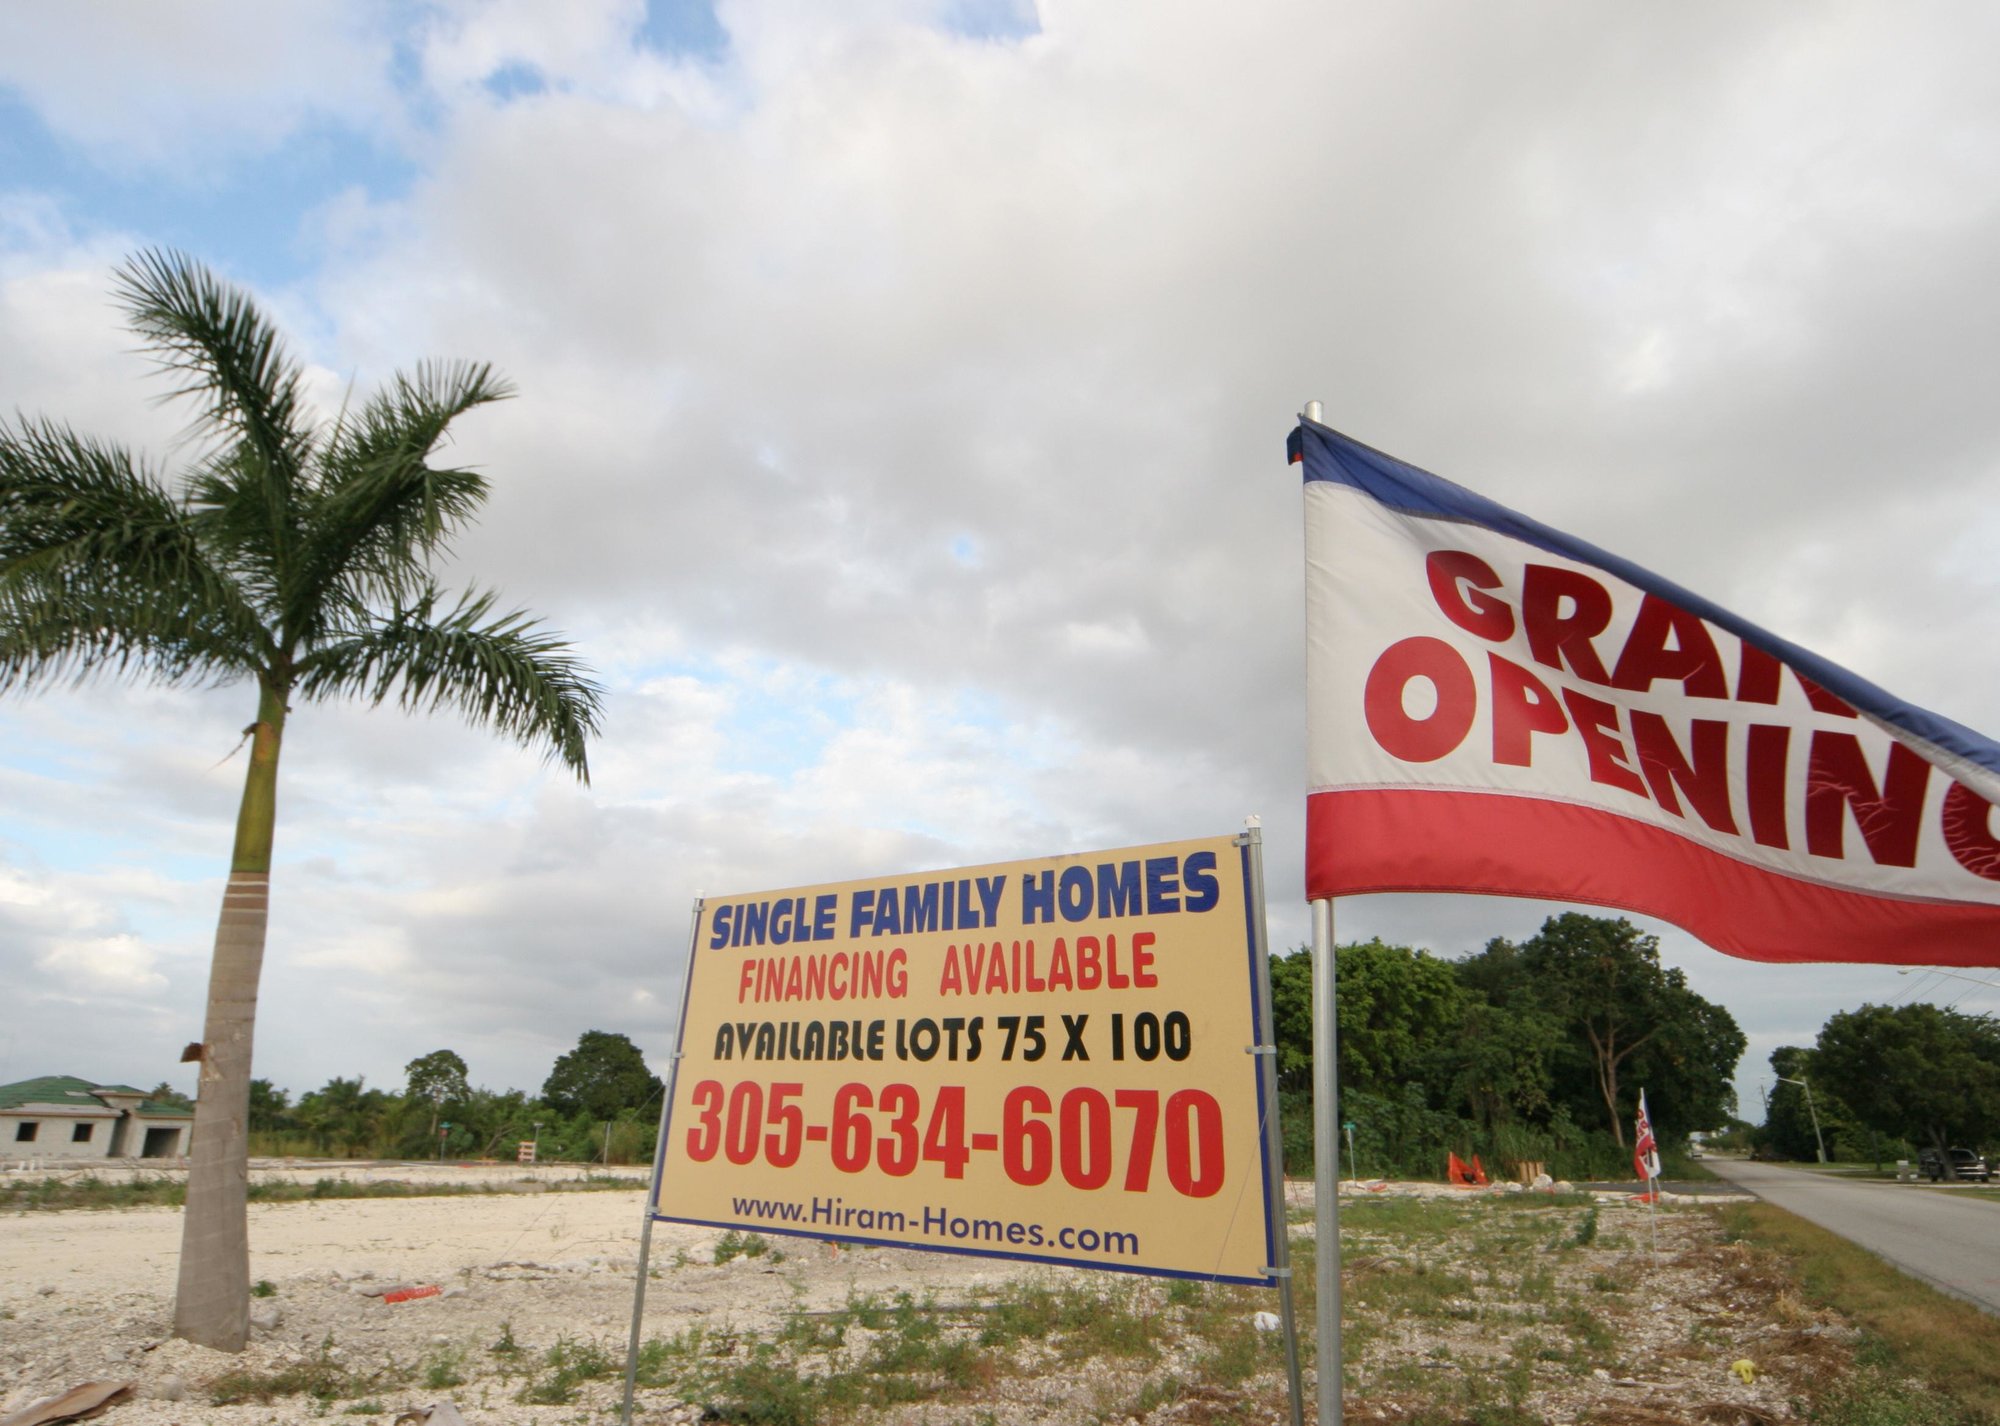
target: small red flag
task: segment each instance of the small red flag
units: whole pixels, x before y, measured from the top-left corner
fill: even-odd
[[[1644,1091],[1640,1091],[1638,1106],[1634,1155],[1635,1174],[1641,1179],[1650,1181],[1658,1178],[1661,1170],[1657,1145],[1647,1110]]]

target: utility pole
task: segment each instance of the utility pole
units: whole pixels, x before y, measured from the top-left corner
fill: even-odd
[[[1810,1117],[1814,1128],[1819,1162],[1823,1165],[1828,1161],[1809,1085],[1804,1078],[1794,1079],[1778,1075],[1780,1081],[1799,1085],[1804,1089]]]

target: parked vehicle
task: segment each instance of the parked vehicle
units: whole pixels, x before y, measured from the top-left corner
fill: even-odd
[[[1928,1146],[1919,1152],[1918,1171],[1935,1183],[1944,1179],[1990,1181],[1992,1177],[1992,1168],[1983,1156],[1967,1148],[1955,1147],[1943,1151]]]

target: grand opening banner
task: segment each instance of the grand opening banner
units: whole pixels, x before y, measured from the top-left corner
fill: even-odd
[[[1255,998],[1263,985],[1248,837],[1223,838],[704,900],[697,915],[679,1044],[656,1174],[657,1218],[747,1230],[1264,1284],[1272,1261]]]
[[[1585,902],[1648,913],[1676,922],[1718,949],[1757,960],[2000,965],[2000,744],[1888,692],[1639,567],[1306,420],[1293,435],[1293,460],[1303,465],[1306,497],[1308,762],[1307,890],[1311,900],[1372,891],[1486,892]]]

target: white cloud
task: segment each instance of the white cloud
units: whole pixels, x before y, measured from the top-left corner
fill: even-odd
[[[59,7],[27,7],[9,16],[9,43],[0,49],[0,83],[18,91],[50,129],[110,169],[160,165],[199,186],[204,164],[271,152],[314,120],[330,119],[371,130],[390,117],[396,98],[388,82],[393,39],[382,28],[395,9],[376,0],[301,0],[278,7],[251,0],[208,0],[178,7],[132,6],[113,0],[77,0]]]
[[[166,988],[167,979],[156,970],[156,957],[130,934],[87,940],[62,938],[37,957],[37,965],[70,992],[104,998],[133,998],[154,995]]]

